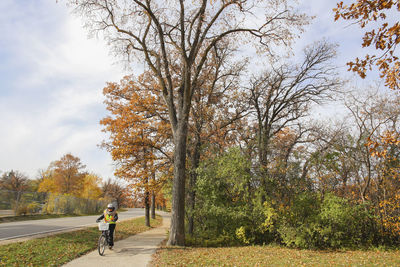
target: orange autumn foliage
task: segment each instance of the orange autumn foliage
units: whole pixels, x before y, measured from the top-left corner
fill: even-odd
[[[169,173],[172,149],[171,144],[171,129],[168,119],[168,112],[166,107],[160,97],[160,89],[154,81],[149,73],[145,73],[137,78],[130,76],[126,76],[118,83],[110,83],[105,87],[103,92],[106,97],[105,103],[111,115],[101,120],[100,124],[106,127],[102,131],[110,133],[110,141],[102,143],[104,147],[111,152],[112,157],[118,164],[115,175],[125,179],[135,191],[158,191],[164,180],[165,179],[152,179],[155,173]]]
[[[392,89],[400,89],[400,64],[399,57],[396,51],[397,46],[400,42],[400,23],[396,20],[391,24],[390,15],[399,16],[400,10],[400,2],[397,0],[377,0],[373,1],[365,0],[357,0],[350,5],[345,5],[341,2],[337,4],[337,8],[334,9],[335,15],[335,21],[341,18],[353,21],[358,24],[362,29],[374,22],[375,25],[381,22],[380,25],[365,33],[363,40],[362,47],[375,46],[376,50],[381,51],[380,55],[366,55],[364,59],[356,58],[354,62],[348,62],[349,70],[356,72],[363,78],[366,76],[366,70],[371,70],[373,65],[377,66],[381,74],[381,78],[385,78],[385,84]]]
[[[42,173],[43,178],[38,187],[38,192],[47,192],[57,194],[66,194],[81,198],[90,199],[99,199],[102,194],[99,184],[101,179],[98,175],[88,173],[84,170],[86,166],[82,164],[80,158],[69,153],[66,154],[59,160],[51,162],[47,170]]]
[[[382,165],[380,169],[380,175],[382,178],[378,188],[378,192],[381,192],[379,204],[379,209],[383,225],[385,230],[395,235],[400,236],[400,162],[398,157],[400,148],[400,134],[393,131],[387,131],[377,140],[369,140],[368,144],[370,152],[373,157],[382,159]]]
[[[80,158],[76,157],[69,153],[67,153],[59,160],[53,161],[48,168],[45,177],[39,186],[39,192],[49,192],[61,194],[70,194],[78,197],[81,195],[84,185],[84,180],[87,174],[84,170],[86,166],[82,164]]]

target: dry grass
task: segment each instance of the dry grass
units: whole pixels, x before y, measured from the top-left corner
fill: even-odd
[[[164,246],[158,250],[152,261],[152,266],[400,266],[400,250],[382,251],[378,250],[358,251],[319,251],[291,249],[277,246],[255,246],[241,247],[219,248],[173,248]]]

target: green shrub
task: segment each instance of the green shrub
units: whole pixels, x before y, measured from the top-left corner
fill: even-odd
[[[370,246],[375,238],[375,221],[371,212],[363,205],[356,204],[352,205],[345,199],[329,194],[326,195],[323,200],[320,198],[309,194],[305,194],[298,197],[288,211],[281,219],[280,225],[278,231],[283,243],[290,247],[307,248],[336,248],[362,246]]]
[[[320,199],[316,194],[308,193],[304,193],[295,198],[290,208],[282,213],[279,218],[279,225],[277,230],[283,243],[290,247],[309,248],[318,246],[318,237],[315,229],[315,225],[318,220],[318,215],[320,207]]]
[[[375,221],[372,212],[368,209],[366,205],[351,205],[346,199],[331,195],[327,195],[322,202],[321,210],[319,215],[318,228],[321,239],[322,247],[331,247],[335,248],[342,247],[350,247],[363,245],[366,246],[370,245],[374,239],[375,231]]]
[[[198,177],[196,186],[197,196],[196,208],[193,212],[195,219],[195,236],[204,240],[223,239],[225,235],[232,236],[235,240],[235,232],[238,227],[251,224],[251,212],[249,200],[248,184],[251,177],[249,172],[250,168],[250,163],[238,149],[233,149],[228,152],[215,159],[203,163],[198,170]]]
[[[217,247],[236,246],[241,244],[236,240],[236,238],[230,234],[226,233],[223,233],[217,236],[212,237],[205,233],[205,235],[187,236],[186,235],[185,245],[189,246],[200,247]]]

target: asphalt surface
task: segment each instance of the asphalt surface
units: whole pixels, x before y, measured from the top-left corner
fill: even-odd
[[[170,223],[170,214],[163,212],[156,212],[163,217],[163,225],[148,231],[134,235],[123,240],[115,242],[113,250],[106,249],[104,256],[99,256],[97,249],[64,265],[66,267],[97,267],[101,266],[124,267],[147,267],[151,261],[153,252],[154,254],[157,248],[162,241],[166,238]]]
[[[87,216],[69,217],[50,219],[39,220],[35,220],[16,222],[4,223],[0,223],[0,241],[8,240],[30,236],[41,235],[48,233],[70,230],[75,228],[79,228],[89,226],[96,225],[95,221],[101,214],[93,216]],[[144,216],[144,209],[129,209],[125,212],[118,212],[119,220],[123,220],[133,218]]]

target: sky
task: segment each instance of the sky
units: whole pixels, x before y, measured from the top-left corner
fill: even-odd
[[[64,154],[69,153],[79,157],[88,170],[106,179],[113,176],[114,166],[110,154],[98,145],[107,138],[98,122],[107,115],[102,90],[107,82],[118,81],[128,72],[109,53],[108,47],[102,39],[89,38],[79,18],[72,14],[63,1],[49,0],[0,0],[0,7],[0,97],[0,173],[16,169],[32,178],[36,177],[39,169],[46,169],[52,161],[60,159]],[[334,22],[332,9],[337,1],[331,0],[298,0],[302,10],[316,17],[295,45],[295,51],[299,51],[306,45],[324,38],[331,42],[339,44],[337,64],[340,68],[341,75],[362,83],[360,79],[346,72],[345,63],[357,56],[361,57],[367,52],[360,48],[362,33],[355,25],[350,27],[348,22]],[[371,73],[369,79],[377,77],[377,73]]]

